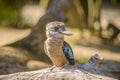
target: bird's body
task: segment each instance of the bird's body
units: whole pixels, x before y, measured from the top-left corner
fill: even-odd
[[[47,51],[46,52],[48,56],[52,61],[54,65],[59,66],[61,66],[69,62],[67,61],[65,55],[63,53],[62,47],[63,41],[62,40],[52,39],[47,39],[45,43],[46,49]]]
[[[65,34],[69,35],[72,33],[67,32],[69,33],[65,32],[64,24],[61,22],[52,22],[46,26],[46,31],[47,39],[44,44],[44,47],[46,55],[49,57],[55,66],[60,67],[64,65],[64,64],[68,64],[73,65],[75,64],[73,53],[71,48],[68,43],[64,41],[64,35]],[[63,30],[64,32],[64,34],[61,34],[61,32],[58,32]]]

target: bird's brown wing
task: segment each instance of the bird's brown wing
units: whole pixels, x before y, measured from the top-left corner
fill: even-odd
[[[75,63],[74,57],[72,49],[68,43],[64,41],[62,48],[65,56],[68,61],[70,65],[74,65]]]

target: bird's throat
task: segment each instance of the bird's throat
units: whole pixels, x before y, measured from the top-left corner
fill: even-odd
[[[47,41],[49,45],[53,46],[62,47],[63,46],[64,38],[55,38],[51,37],[53,38],[48,38]]]

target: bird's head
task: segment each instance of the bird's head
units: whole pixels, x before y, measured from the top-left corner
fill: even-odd
[[[73,34],[70,32],[65,28],[65,24],[63,22],[53,21],[55,22],[51,22],[46,25],[46,33],[47,37],[52,37],[63,38],[65,36],[63,35],[69,36]]]

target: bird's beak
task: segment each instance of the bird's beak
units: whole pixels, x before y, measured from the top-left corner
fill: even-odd
[[[65,29],[64,30],[60,30],[59,32],[64,35],[71,36],[72,34],[72,33]]]

